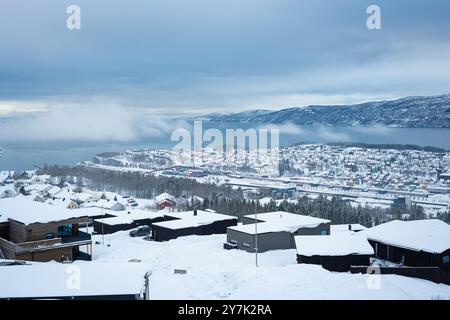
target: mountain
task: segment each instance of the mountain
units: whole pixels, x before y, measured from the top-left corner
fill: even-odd
[[[255,117],[263,116],[268,114],[273,113],[273,110],[256,109],[254,110],[246,111],[238,113],[214,113],[206,115],[204,118],[211,121],[222,122],[252,122]]]
[[[421,97],[408,97],[396,100],[367,102],[366,103],[351,105],[331,105],[299,107],[289,108],[278,111],[259,110],[249,111],[233,114],[212,116],[206,117],[210,121],[220,122],[263,123],[270,123],[274,124],[291,123],[299,125],[351,126],[380,124],[389,126],[419,128],[450,128],[450,94],[444,95]]]

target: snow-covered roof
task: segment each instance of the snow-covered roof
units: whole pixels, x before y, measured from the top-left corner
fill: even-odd
[[[0,298],[36,298],[76,296],[90,296],[119,295],[140,294],[145,282],[144,277],[149,267],[139,263],[118,263],[76,262],[69,265],[57,263],[33,263],[29,265],[5,266],[0,266],[0,283],[2,284],[0,292]],[[78,273],[81,277],[79,287],[77,287],[77,281],[73,281],[73,286],[68,285],[71,276],[75,278]]]
[[[338,225],[330,225],[330,231],[331,235],[342,233],[353,233],[357,231],[361,231],[367,229],[366,227],[361,225],[362,224],[342,224]]]
[[[137,220],[151,219],[152,220],[164,216],[164,213],[159,211],[155,212],[145,210],[135,209],[125,211],[119,211],[109,212],[109,214],[116,216],[103,219],[104,224],[113,225],[126,224],[130,224]],[[101,217],[95,221],[102,222]]]
[[[52,188],[46,191],[52,198],[54,196],[63,190],[57,186],[53,186]]]
[[[368,239],[384,243],[417,251],[424,251],[432,253],[441,253],[449,249],[450,249],[450,225],[440,220],[434,219],[427,219],[429,220],[403,221],[396,220],[367,229],[360,232],[363,235],[367,236]]]
[[[120,206],[126,206],[126,205],[117,201],[111,200],[109,201],[105,199],[99,199],[98,201],[87,203],[82,204],[82,207],[95,207],[107,209],[111,209],[117,205]]]
[[[370,255],[374,254],[373,248],[368,242],[366,237],[355,234],[351,235],[323,236],[295,236],[295,241],[298,255],[309,256],[319,255],[322,256],[344,256],[353,254],[364,255]]]
[[[294,232],[301,228],[314,228],[324,223],[329,223],[329,220],[308,216],[289,213],[281,211],[257,214],[257,220],[262,222],[258,222],[256,231],[255,224],[251,224],[229,227],[230,229],[249,234],[277,232]],[[255,215],[246,215],[245,217],[249,219],[255,219]]]
[[[80,201],[82,202],[86,201],[90,199],[99,199],[99,196],[94,195],[90,193],[82,192],[80,193],[73,193],[71,197],[72,200]]]
[[[34,191],[32,190],[39,192],[45,192],[51,189],[52,187],[51,185],[43,184],[33,184],[35,185],[26,186],[25,189],[27,192]]]
[[[62,208],[66,208],[72,203],[73,203],[77,206],[75,202],[73,200],[67,199],[64,200],[59,198],[55,198],[55,200],[51,199],[46,200],[45,203],[49,205],[56,206]],[[39,195],[36,196],[39,197]]]
[[[12,178],[14,176],[15,172],[16,171],[0,171],[0,182],[2,182],[9,178],[10,177]]]
[[[40,223],[47,223],[53,221],[59,221],[74,218],[85,217],[85,213],[76,209],[66,209],[38,202],[25,198],[8,198],[4,199],[0,199],[0,221],[10,218],[25,224]]]
[[[166,213],[166,215],[177,219],[168,221],[153,223],[155,225],[166,228],[171,229],[181,229],[185,228],[194,227],[211,224],[217,221],[233,220],[238,218],[233,216],[215,213],[199,210],[197,210],[197,214],[195,217],[193,211],[180,212],[176,212]]]
[[[121,216],[110,217],[102,219],[103,218],[96,219],[95,221],[102,223],[106,225],[118,225],[127,224],[131,224],[135,221],[129,216],[125,215],[121,215]]]
[[[282,211],[274,211],[276,212],[260,213],[257,214],[257,220],[267,222],[279,222],[288,225],[301,225],[304,227],[315,227],[322,223],[330,223],[330,220],[309,216],[290,213]],[[245,215],[246,218],[251,219],[255,218],[254,213],[249,215]]]
[[[173,196],[166,192],[163,193],[155,197],[156,202],[159,203],[165,200],[169,200],[173,202],[175,202],[176,198]]]

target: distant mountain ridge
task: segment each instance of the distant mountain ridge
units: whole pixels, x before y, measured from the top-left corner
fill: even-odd
[[[291,123],[299,125],[351,126],[355,126],[359,125],[364,126],[377,124],[382,125],[400,127],[423,128],[450,128],[450,93],[445,95],[427,96],[416,96],[408,97],[396,100],[368,102],[359,104],[349,105],[331,105],[299,107],[288,108],[277,111],[261,110],[262,109],[231,114],[213,114],[203,117],[208,120],[216,122],[267,123],[276,124]]]

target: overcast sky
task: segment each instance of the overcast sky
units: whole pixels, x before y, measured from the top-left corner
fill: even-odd
[[[414,95],[450,93],[450,1],[445,0],[149,0],[108,1],[104,0],[2,0],[0,6],[0,118],[44,111],[52,114],[46,121],[62,116],[61,109],[82,110],[84,114],[96,108],[93,113],[103,117],[109,106],[113,106],[111,117],[125,113],[167,115],[238,111],[257,108],[279,109],[284,107],[314,104],[353,103],[376,99],[386,99]],[[369,31],[366,26],[366,9],[371,4],[380,5],[382,15],[382,30]],[[81,7],[81,30],[70,31],[66,27],[66,7],[74,3]]]

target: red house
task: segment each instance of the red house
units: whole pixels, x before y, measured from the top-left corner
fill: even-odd
[[[159,209],[169,208],[173,208],[176,207],[176,198],[173,196],[165,192],[155,197],[156,203]]]

